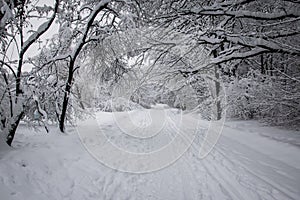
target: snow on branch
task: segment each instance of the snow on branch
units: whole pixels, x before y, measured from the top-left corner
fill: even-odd
[[[212,66],[221,64],[227,62],[240,59],[244,59],[253,57],[267,52],[267,50],[259,47],[257,47],[245,52],[241,52],[231,51],[231,53],[221,55],[215,58],[212,58],[208,61],[203,64],[196,67],[189,71],[185,71],[181,70],[179,72],[183,74],[195,74],[202,70],[204,70]]]
[[[221,55],[216,58],[211,59],[211,63],[210,61],[209,65],[215,65],[230,61],[238,59],[244,59],[256,56],[261,54],[267,52],[267,50],[263,48],[259,47],[256,47],[249,51],[243,52],[235,52],[231,54],[229,54]]]
[[[102,1],[98,3],[96,7],[94,8],[87,21],[85,28],[84,27],[83,35],[78,43],[75,48],[71,56],[73,60],[76,59],[76,58],[80,52],[82,48],[86,42],[87,36],[90,29],[95,19],[99,12],[105,8],[110,1],[111,0],[102,0]]]
[[[260,20],[277,20],[291,18],[296,18],[300,17],[299,9],[299,5],[295,2],[289,1],[292,5],[290,9],[285,9],[279,10],[272,12],[252,11],[243,9],[236,10],[231,8],[240,7],[247,4],[249,5],[255,0],[241,0],[239,1],[228,1],[220,2],[218,1],[213,4],[214,5],[197,7],[191,9],[189,8],[180,12],[169,13],[166,15],[159,16],[162,18],[171,18],[169,19],[175,18],[181,15],[196,15],[219,16],[227,16],[237,18],[246,18]]]
[[[262,38],[244,37],[238,37],[226,36],[226,38],[227,40],[236,44],[241,45],[247,47],[259,47],[264,49],[270,52],[281,52],[288,53],[294,55],[300,55],[300,49],[290,47],[290,48],[285,47],[284,44],[278,43],[280,42],[276,42],[269,40],[267,40]]]
[[[33,43],[44,33],[49,29],[55,18],[58,11],[59,1],[60,0],[55,0],[54,12],[50,19],[46,22],[40,25],[35,33],[32,34],[24,43],[21,49],[21,54],[24,54]]]
[[[200,10],[193,13],[199,15],[222,16],[229,16],[237,18],[248,18],[260,20],[276,20],[288,18],[295,18],[300,17],[300,13],[292,10],[290,11],[284,12],[284,11],[273,13],[253,12],[245,10],[233,11],[220,10],[216,10],[202,9],[204,10]]]
[[[5,27],[7,21],[13,18],[13,14],[10,8],[5,1],[2,1],[3,4],[1,8],[0,6],[0,14],[3,16],[0,16],[1,17],[0,20],[0,29],[4,27]]]

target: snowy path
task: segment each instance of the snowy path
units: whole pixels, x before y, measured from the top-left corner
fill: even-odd
[[[238,200],[247,199],[251,200],[258,199],[276,199],[280,200],[289,199],[300,199],[300,162],[299,158],[300,148],[263,137],[256,133],[251,134],[246,131],[242,131],[235,128],[225,127],[224,133],[211,153],[205,159],[198,159],[198,153],[205,134],[204,129],[197,133],[194,143],[181,158],[169,166],[153,172],[140,174],[125,173],[106,167],[91,156],[83,146],[77,134],[63,135],[56,133],[45,135],[41,133],[33,134],[23,127],[20,131],[14,149],[0,160],[0,200],[17,199],[33,200],[48,199],[79,199],[165,199],[205,199],[234,199]],[[170,111],[165,125],[158,133],[147,140],[143,140],[124,134],[114,122],[111,114],[101,113],[102,119],[100,128],[110,140],[120,147],[136,152],[150,152],[165,145],[172,140],[179,125],[180,117],[176,112]],[[88,120],[81,123],[81,128],[87,132],[99,131],[99,127],[94,127]],[[134,114],[141,124],[147,120],[137,113]],[[87,140],[81,135],[83,142],[95,142]],[[194,124],[192,117],[188,116],[188,120]],[[203,121],[202,127],[208,127]],[[119,119],[122,124],[122,116]],[[151,130],[147,133],[151,135]]]

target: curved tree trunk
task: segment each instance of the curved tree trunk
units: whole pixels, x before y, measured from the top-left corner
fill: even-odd
[[[7,141],[6,141],[9,146],[11,146],[14,139],[15,134],[18,126],[20,122],[24,115],[24,114],[23,110],[16,118],[16,120],[10,124],[10,127],[8,131]]]

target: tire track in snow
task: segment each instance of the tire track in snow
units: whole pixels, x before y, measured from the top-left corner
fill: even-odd
[[[202,164],[207,165],[205,169],[209,172],[213,165],[220,177],[220,178],[215,179],[219,182],[224,184],[221,185],[229,185],[229,189],[225,190],[229,193],[233,190],[237,200],[238,199],[247,199],[247,197],[238,192],[230,183],[232,181],[231,177],[229,180],[224,177],[218,168],[222,167],[222,169],[229,172],[240,179],[238,182],[240,186],[245,188],[246,185],[249,185],[249,182],[243,180],[245,176],[240,176],[244,172],[236,173],[235,174],[234,170],[239,168],[248,173],[248,176],[260,181],[260,182],[264,183],[263,185],[270,189],[265,190],[261,189],[253,179],[252,183],[252,192],[256,193],[258,198],[260,198],[260,194],[256,191],[261,191],[270,196],[270,199],[274,199],[276,197],[273,195],[274,191],[272,190],[276,190],[278,196],[278,192],[282,194],[285,199],[297,199],[297,194],[296,196],[287,191],[286,191],[268,180],[265,179],[258,175],[238,161],[233,161],[232,159],[225,155],[226,150],[225,152],[222,148],[222,151],[218,145],[213,148],[217,155],[213,155],[211,151],[210,157],[219,155],[224,158],[220,160],[219,159],[218,163],[214,162],[217,160],[212,161],[209,157],[202,160]],[[226,161],[230,162],[235,169],[232,169],[222,163],[222,162]],[[195,147],[195,144],[193,144],[192,147],[195,151],[197,156],[198,148],[200,147]],[[204,163],[207,161],[208,165]],[[202,140],[205,138],[202,136]],[[281,197],[277,198],[281,200]],[[248,190],[250,189],[248,186]],[[178,127],[173,127],[176,128]],[[243,184],[240,183],[245,183]]]
[[[244,156],[251,162],[255,162],[252,157],[247,157],[247,154],[238,154],[237,148],[239,144],[235,141],[229,149],[226,145],[230,145],[231,143],[227,144],[225,140],[221,138],[221,142],[216,145],[213,150],[206,158],[201,160],[197,158],[198,152],[200,147],[195,144],[191,146],[189,151],[184,154],[179,160],[165,169],[163,169],[159,172],[155,172],[148,174],[144,174],[137,176],[136,180],[127,179],[123,177],[123,181],[121,185],[136,185],[136,193],[128,194],[129,198],[133,198],[138,194],[139,199],[160,199],[161,195],[169,194],[175,198],[177,197],[189,199],[206,199],[210,198],[215,199],[223,198],[240,200],[245,199],[293,199],[297,200],[297,194],[283,188],[262,176],[237,158]],[[170,136],[174,136],[174,132],[178,130],[176,116],[170,113],[167,124],[161,132]],[[144,142],[143,145],[132,146],[142,152],[149,149],[155,149],[157,144]],[[162,189],[167,187],[170,183],[168,182],[172,182],[170,192],[162,194]],[[113,189],[109,193],[116,193],[120,186],[111,184]],[[183,124],[183,130],[188,131],[190,129]],[[144,182],[144,187],[138,184],[137,181]],[[203,134],[198,136],[203,140]],[[130,143],[123,146],[130,145],[134,145],[134,143]],[[146,186],[148,190],[144,193]],[[116,176],[114,179],[118,179]]]
[[[230,199],[234,199],[239,200],[244,199],[242,195],[230,184],[230,181],[227,181],[224,177],[218,178],[217,179],[216,174],[213,174],[210,169],[209,166],[206,165],[205,162],[198,163],[203,166],[205,170],[209,175],[211,179],[215,181],[219,186],[224,196]],[[190,164],[194,162],[190,159],[188,160],[185,154],[183,157],[182,155],[182,159],[184,159],[186,163],[190,163],[187,165],[192,165]],[[190,148],[190,149],[195,150],[196,152],[200,151],[193,145],[195,145],[194,142]],[[178,129],[174,123],[171,123],[171,124],[174,129]],[[195,153],[190,151],[186,153],[190,153],[194,154]],[[210,163],[210,167],[214,166],[214,165]],[[197,155],[197,154],[193,156],[195,159]],[[221,174],[222,173],[217,174],[220,176]],[[182,141],[185,142],[189,142],[187,141]],[[185,133],[180,133],[183,134]],[[208,184],[207,182],[206,184]]]
[[[247,172],[247,173],[251,175],[250,177],[254,178],[264,183],[264,185],[268,186],[271,188],[271,192],[270,189],[267,193],[271,196],[271,199],[277,198],[276,197],[272,195],[272,190],[276,190],[284,196],[285,198],[293,200],[295,200],[298,198],[295,196],[293,196],[289,194],[285,191],[278,187],[281,187],[273,184],[275,183],[273,183],[265,179],[258,175],[250,169],[237,160],[233,161],[233,159],[228,156],[227,156],[225,152],[229,150],[228,149],[224,150],[224,146],[222,149],[222,143],[219,142],[218,145],[215,146],[213,151],[215,151],[217,155],[219,154],[224,159],[231,163],[232,165],[236,169],[240,168]],[[228,171],[236,176],[240,175],[243,172],[237,173],[233,172],[236,170],[228,168],[227,167],[227,172]],[[256,183],[252,183],[252,187],[257,191],[258,190],[259,191],[262,189],[259,187],[255,187],[257,182],[253,181]],[[215,165],[217,166],[215,162],[210,161],[212,166]],[[222,166],[222,160],[219,160],[220,165],[218,166]],[[208,161],[208,159],[206,158],[202,160],[204,161]],[[209,155],[214,156],[212,151]],[[196,151],[197,153],[197,147],[194,147]],[[278,199],[280,200],[281,198],[279,197]],[[204,137],[201,138],[204,139]],[[248,182],[247,182],[248,184],[250,183]],[[234,145],[233,148],[235,147]],[[226,169],[226,166],[224,166],[225,167]]]

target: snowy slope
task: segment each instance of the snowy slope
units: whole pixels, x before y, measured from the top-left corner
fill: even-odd
[[[300,149],[297,145],[289,143],[282,139],[287,131],[280,130],[273,128],[268,130],[253,123],[249,126],[248,122],[229,122],[225,124],[223,133],[214,149],[203,159],[198,159],[198,154],[208,123],[204,121],[200,121],[201,128],[192,145],[182,157],[172,164],[157,171],[146,173],[136,174],[117,171],[102,164],[89,153],[83,143],[88,144],[96,141],[85,140],[83,135],[78,136],[75,130],[70,129],[68,135],[61,134],[53,127],[50,134],[45,134],[43,131],[36,133],[23,126],[19,128],[14,148],[1,150],[0,171],[0,200],[18,199],[27,200],[56,199],[60,200],[65,199],[79,200],[88,199],[183,199],[234,199],[238,200],[245,199],[253,200],[258,199],[300,199],[300,162],[299,157]],[[100,127],[90,123],[91,119],[81,122],[81,127],[87,132],[104,132],[109,139],[121,148],[137,153],[146,152],[151,152],[162,147],[171,141],[177,129],[189,130],[188,124],[197,121],[194,116],[186,115],[182,116],[175,110],[170,109],[167,113],[168,118],[160,119],[165,121],[164,126],[155,135],[151,135],[155,127],[147,131],[146,127],[149,120],[149,115],[145,114],[146,110],[132,111],[133,121],[141,126],[144,134],[151,136],[147,141],[123,133],[120,127],[120,123],[127,122],[128,117],[120,115],[116,124],[113,115],[109,113],[97,113]],[[154,118],[154,124],[161,124],[159,119],[164,117],[153,110]],[[277,140],[271,137],[265,137],[276,131],[277,139],[279,134],[282,140]],[[138,134],[138,131],[134,130],[134,134]],[[108,156],[113,152],[106,152]],[[185,123],[181,124],[182,119]]]

